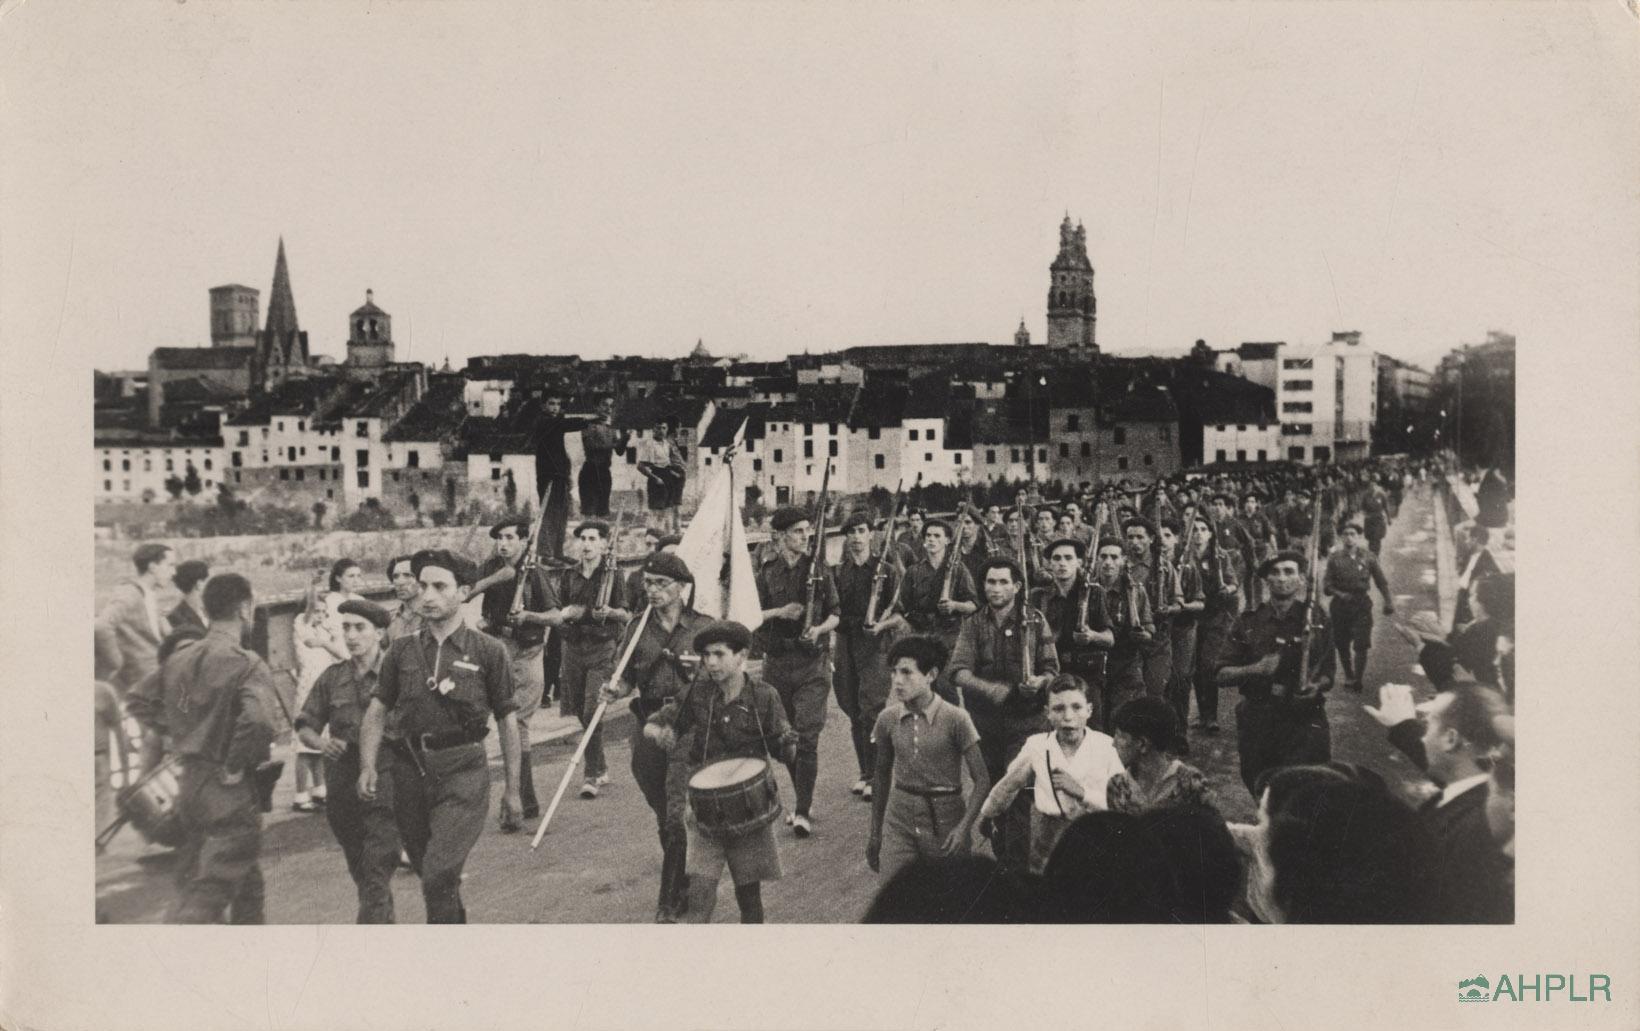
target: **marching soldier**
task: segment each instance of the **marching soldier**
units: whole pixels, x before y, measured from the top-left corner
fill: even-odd
[[[1127,567],[1123,545],[1116,537],[1104,537],[1099,542],[1097,552],[1096,589],[1103,592],[1105,606],[1115,637],[1106,666],[1106,712],[1113,712],[1122,702],[1145,691],[1144,657],[1155,638],[1155,627],[1149,597],[1144,585],[1135,581]]]
[[[342,638],[350,657],[327,668],[313,685],[296,720],[296,732],[303,743],[323,754],[328,795],[326,817],[343,853],[358,894],[357,923],[394,923],[394,904],[390,885],[400,851],[391,786],[379,779],[377,799],[366,803],[356,793],[360,772],[359,735],[362,721],[380,676],[383,637],[391,618],[384,608],[365,599],[349,599],[338,606]]]
[[[544,686],[543,651],[546,633],[548,601],[545,578],[537,567],[521,570],[531,528],[527,519],[518,517],[499,524],[489,530],[497,550],[479,569],[481,579],[469,591],[470,596],[482,596],[481,613],[484,630],[501,641],[507,652],[518,705],[514,715],[518,728],[520,751],[520,788],[523,820],[535,819],[540,813],[534,786],[530,750],[529,721],[540,707]],[[525,577],[521,593],[517,585],[521,572]],[[513,607],[516,596],[519,608]]]
[[[949,551],[951,533],[948,523],[930,519],[923,528],[924,557],[906,571],[894,608],[884,630],[904,631],[937,637],[948,650],[954,647],[963,618],[979,610],[974,583],[966,568]],[[936,689],[948,701],[961,704],[961,696],[943,672]],[[949,598],[945,597],[945,585],[948,579],[951,585]],[[952,569],[947,567],[947,560],[957,563]]]
[[[1327,556],[1322,591],[1331,598],[1329,609],[1334,644],[1347,689],[1356,692],[1362,691],[1367,656],[1371,641],[1373,618],[1370,587],[1377,586],[1386,616],[1394,614],[1394,607],[1387,581],[1375,554],[1365,546],[1365,527],[1360,517],[1354,517],[1342,529],[1342,546]]]
[[[1154,697],[1164,697],[1172,675],[1172,633],[1174,617],[1182,611],[1184,603],[1180,577],[1172,559],[1157,552],[1157,530],[1147,519],[1136,516],[1123,521],[1123,530],[1127,545],[1126,559],[1130,578],[1142,587],[1152,604],[1153,626],[1152,637],[1140,646],[1144,691]]]
[[[612,676],[616,655],[615,641],[631,618],[625,597],[625,585],[618,573],[613,576],[607,606],[599,608],[610,529],[599,519],[582,522],[575,532],[578,562],[547,581],[545,623],[559,629],[563,639],[559,677],[560,715],[576,717],[585,729],[598,703],[598,691]],[[594,728],[585,750],[584,780],[579,793],[582,799],[596,798],[601,788],[609,783],[600,727]]]
[[[950,661],[953,682],[964,691],[967,707],[980,736],[980,748],[992,784],[1001,778],[1027,738],[1048,728],[1043,689],[1060,670],[1053,638],[1040,612],[1022,602],[1023,576],[1016,563],[1000,556],[986,562],[984,588],[987,607],[965,619]],[[1030,797],[1022,795],[1006,813],[993,843],[998,860],[1013,869],[1024,870],[1028,862]],[[1031,659],[1030,675],[1026,677],[1025,656]]]
[[[1333,684],[1333,656],[1327,627],[1318,605],[1308,611],[1303,594],[1307,569],[1305,557],[1285,550],[1268,559],[1259,570],[1269,589],[1270,601],[1238,617],[1216,676],[1219,685],[1239,687],[1242,696],[1236,711],[1241,777],[1251,793],[1263,771],[1281,766],[1319,764],[1330,761],[1330,731],[1325,711],[1325,693]],[[1299,661],[1307,629],[1310,636],[1309,669],[1300,675]]]
[[[872,553],[872,531],[868,515],[857,511],[843,523],[844,552],[832,572],[839,599],[839,622],[836,637],[834,688],[840,709],[848,716],[860,776],[851,789],[854,794],[870,800],[876,767],[870,737],[878,715],[888,702],[889,674],[885,660],[884,615],[892,603],[901,576],[887,552],[879,559]],[[885,577],[872,624],[865,622],[880,563]]]
[[[1090,589],[1089,574],[1083,567],[1084,547],[1079,539],[1062,537],[1046,547],[1050,583],[1030,592],[1029,603],[1043,613],[1052,634],[1062,673],[1075,673],[1089,685],[1091,709],[1090,725],[1103,728],[1106,711],[1104,704],[1105,661],[1116,639],[1110,627],[1103,590]]]
[[[1179,611],[1172,616],[1169,632],[1172,667],[1165,696],[1178,715],[1180,730],[1187,726],[1196,661],[1197,625],[1207,604],[1199,565],[1179,551],[1184,527],[1176,520],[1168,517],[1159,527],[1161,561],[1172,563],[1176,571],[1179,590]]]
[[[697,674],[700,659],[691,647],[696,634],[711,623],[711,619],[684,604],[684,597],[695,579],[685,562],[674,553],[656,552],[646,560],[640,571],[650,613],[619,682],[605,685],[600,696],[610,703],[632,692],[631,768],[634,779],[655,816],[663,854],[660,891],[655,918],[656,923],[675,923],[688,909],[687,842],[685,830],[686,778],[681,767],[675,767],[666,751],[643,733],[647,719],[682,696]],[[629,625],[618,650],[626,649],[636,623]]]
[[[178,810],[185,836],[178,868],[179,897],[166,916],[167,923],[265,923],[263,878],[258,863],[261,845],[261,810],[256,769],[268,756],[276,729],[268,704],[275,690],[267,663],[241,645],[243,632],[255,621],[251,582],[236,573],[213,576],[205,585],[204,600],[209,625],[203,639],[177,647],[145,689],[133,692],[128,706],[133,717],[170,742],[170,751],[181,758]]]
[[[764,653],[763,679],[776,691],[799,738],[795,758],[789,766],[795,793],[794,811],[787,820],[797,836],[806,839],[813,831],[811,807],[818,770],[818,741],[826,719],[827,700],[831,692],[831,676],[824,636],[839,625],[837,588],[824,567],[813,599],[812,626],[804,623],[811,584],[811,554],[812,524],[803,509],[787,506],[776,511],[771,519],[776,551],[764,559],[755,575],[764,620],[755,633]]]
[[[394,642],[386,652],[360,734],[359,796],[364,803],[376,802],[379,789],[390,791],[401,840],[421,878],[428,923],[466,923],[460,892],[462,868],[481,832],[488,809],[491,786],[484,741],[492,714],[498,727],[505,779],[500,821],[504,830],[518,830],[521,811],[517,725],[512,715],[517,706],[507,653],[499,641],[466,625],[460,610],[468,588],[476,581],[476,570],[468,560],[445,550],[419,551],[413,561],[421,587],[420,606],[427,625],[417,633]],[[391,714],[402,737],[388,743],[385,777],[378,773],[384,732]]]

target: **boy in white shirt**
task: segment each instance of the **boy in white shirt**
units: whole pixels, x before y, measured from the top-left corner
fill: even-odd
[[[1035,794],[1031,817],[1030,873],[1040,874],[1065,828],[1079,815],[1106,808],[1106,786],[1111,777],[1124,770],[1110,736],[1086,728],[1091,710],[1085,681],[1073,674],[1060,674],[1048,686],[1047,711],[1052,730],[1029,737],[1005,773],[990,792],[980,811],[983,829],[989,821],[1003,814],[1021,789],[1032,785]]]

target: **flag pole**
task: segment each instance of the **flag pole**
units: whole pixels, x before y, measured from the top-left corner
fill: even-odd
[[[608,706],[608,701],[600,701],[590,720],[535,834],[531,843],[532,850],[539,846],[575,772],[583,758],[589,742]],[[610,679],[609,683],[618,683],[623,675],[652,611],[652,606],[646,606]]]

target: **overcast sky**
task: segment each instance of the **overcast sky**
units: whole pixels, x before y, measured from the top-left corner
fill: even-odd
[[[1097,275],[1100,344],[1112,354],[1185,350],[1198,336],[1221,348],[1246,340],[1313,342],[1356,328],[1372,347],[1425,364],[1494,327],[1517,332],[1525,349],[1607,329],[1592,311],[1631,313],[1635,279],[1636,26],[1621,4],[1254,4],[942,7],[719,5],[628,7],[132,2],[89,5],[35,2],[8,10],[0,34],[8,203],[1,249],[12,332],[55,341],[100,368],[141,367],[151,347],[208,344],[207,288],[235,281],[261,289],[264,317],[278,237],[286,242],[299,317],[315,352],[343,355],[347,316],[370,286],[394,320],[400,357],[433,361],[508,351],[681,355],[701,337],[711,351],[764,357],[874,343],[1009,340],[1020,318],[1042,340],[1048,271],[1065,211],[1084,222]]]

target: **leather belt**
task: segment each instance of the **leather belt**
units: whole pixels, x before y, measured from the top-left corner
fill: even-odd
[[[424,752],[435,751],[483,742],[488,735],[488,726],[477,732],[456,731],[434,734],[409,734],[403,739],[406,747]]]
[[[895,783],[894,789],[919,797],[926,798],[955,797],[961,795],[961,789],[956,787],[926,788],[916,788]]]

